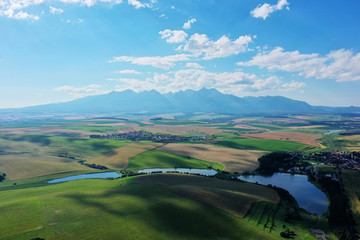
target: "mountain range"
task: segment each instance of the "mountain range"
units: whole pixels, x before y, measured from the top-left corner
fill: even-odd
[[[107,94],[86,97],[63,103],[50,104],[21,108],[13,109],[1,109],[0,113],[46,114],[150,114],[173,113],[181,113],[190,114],[202,112],[203,113],[212,113],[236,115],[253,114],[349,114],[360,113],[360,107],[335,107],[313,106],[303,101],[293,100],[289,98],[278,96],[246,97],[239,97],[228,94],[224,94],[214,89],[208,89],[204,88],[197,91],[191,90],[181,91],[173,93],[161,94],[155,90],[141,92],[137,93],[131,90],[127,90],[120,92],[111,92]]]

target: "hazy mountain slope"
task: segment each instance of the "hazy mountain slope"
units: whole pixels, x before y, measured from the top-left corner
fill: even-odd
[[[246,97],[242,98],[227,94],[223,94],[215,89],[206,89],[204,88],[198,91],[191,90],[181,91],[174,93],[161,94],[154,90],[137,93],[130,90],[126,90],[121,92],[112,92],[102,95],[90,96],[74,100],[69,102],[43,105],[16,109],[1,109],[0,113],[50,114],[74,113],[87,114],[106,114],[127,113],[131,114],[138,113],[149,113],[151,114],[180,112],[185,113],[195,113],[199,112],[210,113],[230,114],[234,115],[245,114],[259,114],[263,113],[270,114],[305,114],[316,113],[343,114],[360,113],[360,107],[330,107],[312,106],[305,102],[294,100],[280,96]]]

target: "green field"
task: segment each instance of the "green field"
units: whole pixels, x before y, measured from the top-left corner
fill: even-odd
[[[172,154],[156,150],[151,150],[146,152],[145,152],[135,156],[129,159],[129,164],[128,169],[133,170],[138,170],[150,168],[175,168],[173,167],[182,168],[210,168],[223,170],[223,166],[219,164],[196,159],[190,157],[186,157]]]
[[[8,144],[12,144],[13,148],[16,148],[16,151],[22,151],[22,145],[29,143],[34,144],[40,149],[41,148],[45,154],[55,155],[59,154],[80,157],[84,158],[91,157],[99,156],[105,154],[114,150],[131,142],[128,141],[122,141],[102,139],[89,139],[69,137],[50,136],[42,134],[25,134],[21,135],[0,135],[0,139],[8,140]]]
[[[360,237],[360,175],[359,171],[353,170],[343,170],[342,172],[342,176],[344,187],[346,194],[349,199],[350,208],[356,224],[355,227],[356,232],[358,233],[358,237]]]
[[[278,234],[270,234],[265,231],[259,231],[257,227],[243,220],[203,203],[180,196],[163,188],[134,183],[134,177],[115,180],[81,180],[58,184],[29,188],[1,191],[0,206],[0,240],[27,240],[38,237],[48,240],[65,239],[195,239],[279,239]]]
[[[233,148],[246,150],[250,150],[275,151],[288,151],[303,150],[307,150],[313,148],[315,148],[308,145],[304,144],[286,141],[273,140],[263,139],[228,139],[230,140],[219,141],[214,144],[219,145],[221,146]]]

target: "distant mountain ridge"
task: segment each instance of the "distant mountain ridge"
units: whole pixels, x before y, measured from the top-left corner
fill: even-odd
[[[0,110],[1,113],[17,113],[40,114],[72,113],[83,114],[111,114],[115,113],[132,114],[137,114],[141,113],[148,114],[173,113],[183,113],[190,114],[200,112],[236,115],[249,114],[309,114],[313,113],[346,114],[360,113],[360,107],[332,107],[312,106],[303,101],[293,100],[289,98],[278,96],[244,97],[243,98],[228,94],[224,94],[214,89],[208,89],[204,88],[197,91],[191,90],[181,91],[173,93],[161,94],[155,90],[141,92],[137,93],[131,90],[127,90],[120,92],[112,92],[102,95],[90,96],[63,103],[49,104],[16,109],[4,109]]]

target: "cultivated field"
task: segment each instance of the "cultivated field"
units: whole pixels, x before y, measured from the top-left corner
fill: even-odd
[[[86,160],[112,151],[129,142],[92,139],[85,139],[45,136],[47,135],[16,135],[14,136],[2,135],[0,139],[0,172],[4,172],[10,180],[36,177],[46,175],[63,172],[69,172],[87,170],[91,169],[78,163],[78,160]]]
[[[199,159],[210,162],[218,163],[224,166],[225,171],[242,173],[242,172],[254,170],[258,167],[258,158],[262,156],[265,152],[261,151],[247,150],[241,150],[211,145],[205,144],[179,144],[171,143],[163,146],[159,148],[159,150],[173,154],[179,155],[186,156],[193,158]]]
[[[143,127],[144,130],[149,131],[155,133],[161,133],[177,135],[185,135],[189,133],[190,132],[195,132],[212,135],[215,134],[223,132],[224,131],[215,127],[209,127],[203,126],[205,127],[200,126],[178,125],[164,125],[158,124],[160,125],[149,126]]]
[[[255,139],[235,138],[228,138],[230,139],[215,142],[216,145],[238,149],[249,150],[274,151],[287,151],[304,150],[314,148],[314,147],[305,144],[287,141],[274,140],[268,139]]]
[[[94,163],[96,164],[105,166],[109,168],[116,169],[123,169],[127,167],[128,167],[129,161],[130,158],[142,153],[158,147],[164,144],[159,143],[145,142],[144,142],[141,142],[137,143],[131,143],[122,147],[119,148],[111,152],[99,157],[93,158],[90,160],[86,162],[89,163]]]
[[[270,131],[272,132],[268,132],[253,134],[243,134],[242,136],[247,138],[256,139],[266,139],[279,140],[288,141],[306,144],[314,146],[318,146],[319,145],[317,141],[322,138],[321,137],[321,136],[306,134],[302,133],[286,132],[276,132]]]
[[[160,187],[190,199],[196,200],[224,211],[238,217],[244,217],[251,207],[252,204],[256,202],[265,201],[276,204],[280,202],[280,198],[274,190],[258,185],[247,183],[237,182],[233,182],[212,178],[208,178],[197,176],[190,176],[178,174],[156,174],[152,175],[139,176],[134,181],[145,185]]]
[[[360,151],[360,135],[351,135],[349,136],[341,136],[338,138],[344,146],[348,151]]]
[[[189,157],[186,157],[168,153],[162,151],[156,150],[150,150],[135,156],[129,159],[128,169],[135,171],[151,168],[190,168],[205,169],[210,168],[222,170],[223,166],[219,164],[201,160]]]
[[[13,180],[28,178],[30,178],[57,173],[75,171],[88,170],[89,168],[81,165],[76,161],[70,159],[58,157],[50,156],[33,155],[19,154],[15,154],[11,155],[0,155],[0,168],[1,172],[5,172],[8,179]]]

